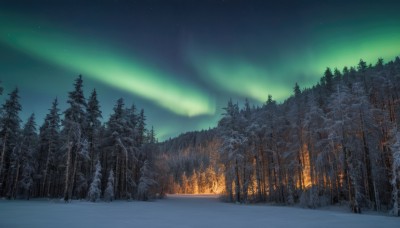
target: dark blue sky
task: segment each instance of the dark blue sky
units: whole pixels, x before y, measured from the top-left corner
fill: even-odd
[[[361,57],[368,62],[375,63],[377,58],[382,57],[388,61],[400,54],[400,30],[399,1],[295,1],[155,1],[55,1],[0,1],[0,78],[6,94],[16,86],[20,87],[23,110],[22,117],[24,121],[31,112],[35,112],[39,125],[55,97],[59,98],[62,109],[66,108],[66,95],[72,88],[73,81],[79,74],[83,74],[86,97],[94,87],[98,90],[104,121],[108,119],[116,100],[122,96],[128,106],[134,103],[140,108],[144,108],[150,125],[154,126],[161,140],[187,131],[205,129],[215,126],[223,108],[230,97],[241,102],[247,97],[256,105],[262,104],[270,93],[279,102],[290,96],[294,83],[298,81],[303,88],[316,83],[326,67],[342,69],[345,65],[355,66]],[[8,96],[3,94],[2,101]]]

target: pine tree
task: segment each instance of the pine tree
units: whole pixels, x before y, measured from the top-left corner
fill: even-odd
[[[342,73],[336,68],[335,67],[334,71],[333,75],[334,73],[334,78],[333,78],[336,83],[337,83],[341,80],[342,76]]]
[[[342,73],[343,71],[342,75],[343,73],[343,80],[345,84],[348,84],[349,82],[349,78],[350,72],[348,67],[346,67],[348,66],[344,67]]]
[[[38,195],[42,197],[54,196],[50,193],[50,189],[54,188],[56,180],[54,182],[53,178],[57,172],[59,161],[60,139],[60,126],[61,122],[60,117],[57,97],[53,102],[51,108],[46,116],[43,124],[40,128],[39,139],[39,153],[37,158],[38,160],[38,166],[37,175],[41,177],[41,182]]]
[[[296,81],[293,91],[294,91],[294,95],[295,97],[299,97],[301,93],[300,87],[299,86],[297,82]],[[270,97],[268,97],[268,100],[270,100]],[[272,100],[272,95],[271,98]]]
[[[219,121],[218,126],[222,133],[221,137],[222,141],[221,152],[221,158],[226,159],[222,161],[226,164],[225,175],[227,183],[234,183],[235,188],[233,193],[231,185],[227,187],[231,200],[235,197],[235,202],[239,203],[243,200],[242,196],[241,173],[241,168],[243,164],[244,160],[243,149],[243,145],[246,143],[247,139],[243,132],[243,125],[238,106],[237,104],[233,104],[231,99],[225,109],[224,117]]]
[[[100,133],[101,123],[99,119],[103,117],[100,108],[99,102],[97,99],[97,93],[95,89],[94,89],[89,97],[86,111],[87,115],[87,120],[85,130],[87,136],[88,144],[88,152],[90,160],[89,164],[89,174],[91,174],[93,169],[95,165],[94,163],[98,157],[99,148],[100,142]]]
[[[33,113],[29,118],[24,127],[22,132],[21,145],[20,143],[21,150],[21,154],[19,155],[21,160],[21,179],[19,182],[20,191],[25,198],[29,199],[31,195],[32,190],[34,181],[33,176],[35,169],[36,164],[35,163],[34,156],[37,151],[38,135],[37,137],[35,117]]]
[[[145,154],[145,150],[144,146],[146,143],[147,134],[146,133],[146,116],[144,115],[144,111],[142,108],[137,118],[137,124],[135,130],[135,148],[137,152],[136,155],[137,162],[135,162],[134,167],[134,183],[138,184],[140,182],[141,170],[147,155]],[[137,190],[136,188],[136,192],[140,192]]]
[[[360,59],[359,63],[357,67],[358,70],[362,73],[364,73],[366,71],[367,67],[367,65],[365,61],[362,60],[364,59]]]
[[[102,178],[101,169],[102,169],[101,166],[99,159],[96,164],[96,168],[94,174],[88,193],[88,198],[91,202],[95,202],[100,199],[101,193],[101,176]]]
[[[393,206],[391,211],[390,213],[394,216],[400,216],[399,205],[399,190],[398,188],[400,180],[400,132],[397,132],[394,137],[394,142],[391,147],[392,157],[393,157],[392,164],[391,174],[392,176],[390,181],[392,188],[392,202]]]
[[[65,117],[62,122],[63,128],[64,146],[67,150],[66,155],[66,165],[64,189],[64,199],[67,203],[73,195],[72,190],[74,189],[82,191],[81,187],[84,187],[85,181],[81,172],[81,161],[88,158],[87,151],[87,142],[83,130],[86,124],[86,102],[83,93],[83,83],[82,76],[80,76],[75,80],[74,91],[70,92],[68,98],[68,102],[70,106],[64,113]],[[79,180],[79,188],[75,188],[77,180]]]
[[[138,118],[137,133],[137,137],[136,141],[137,145],[138,148],[144,144],[145,143],[146,125],[145,123],[146,119],[145,114],[144,116],[144,111],[145,110],[141,109],[140,114]]]
[[[330,68],[327,68],[324,73],[325,85],[327,89],[327,90],[329,93],[333,92],[333,77],[334,77]]]
[[[140,171],[141,171],[141,174],[138,187],[138,195],[139,199],[146,201],[151,197],[151,187],[157,184],[157,183],[154,179],[154,174],[150,166],[150,162],[147,160],[145,160],[143,165]]]
[[[268,98],[266,102],[266,105],[268,105],[274,102],[272,96],[273,95],[268,95]],[[299,88],[298,92],[300,90]]]
[[[86,111],[87,107],[87,106],[85,98],[83,92],[83,82],[82,77],[80,74],[79,76],[75,81],[74,86],[74,90],[70,92],[69,93],[67,103],[71,106],[64,112],[65,118],[63,124],[64,128],[74,128],[74,125],[78,124],[80,128],[84,127],[87,121],[85,109]]]
[[[383,58],[379,58],[375,66],[375,68],[379,71],[383,70],[384,66],[384,63]]]
[[[104,193],[104,200],[108,202],[110,202],[114,200],[114,173],[112,169],[111,169],[109,173],[107,184],[107,186]]]
[[[325,166],[321,163],[317,163],[317,161],[329,158],[326,156],[333,153],[333,151],[329,150],[327,146],[322,141],[319,134],[321,133],[325,133],[324,128],[326,124],[326,116],[322,109],[317,104],[314,94],[310,93],[307,100],[307,109],[303,125],[305,132],[305,138],[303,146],[303,153],[301,157],[302,163],[302,171],[304,187],[304,190],[300,198],[300,204],[312,208],[317,208],[320,204],[318,196],[318,190],[321,185],[318,177],[321,169]],[[321,144],[321,150],[317,145]],[[316,152],[320,150],[320,153]]]
[[[0,169],[0,195],[4,195],[7,191],[7,189],[11,189],[12,185],[8,180],[10,177],[10,156],[17,143],[18,135],[20,128],[20,122],[19,113],[21,110],[21,106],[19,102],[18,87],[9,94],[9,98],[2,107],[2,117],[0,121],[0,132],[1,146]]]
[[[136,153],[136,148],[134,140],[136,130],[131,128],[135,125],[133,122],[135,118],[132,111],[124,108],[124,102],[122,98],[117,101],[114,111],[106,125],[107,126],[106,133],[107,150],[110,151],[112,158],[109,159],[111,167],[115,167],[115,198],[124,198],[129,199],[133,198],[137,191],[136,191],[135,187],[137,187],[138,179],[139,173],[135,172],[137,165],[138,167],[139,160]]]
[[[126,197],[126,192],[121,189],[126,190],[123,185],[125,184],[126,177],[126,173],[124,172],[123,167],[127,160],[127,148],[124,143],[124,130],[125,124],[124,114],[125,116],[124,107],[124,102],[122,98],[118,99],[116,104],[114,107],[114,112],[107,123],[107,137],[110,144],[110,148],[112,156],[111,163],[112,161],[111,167],[115,167],[115,180],[113,183],[115,191],[114,193],[116,198],[118,198],[122,196]]]
[[[125,110],[127,123],[129,125],[129,129],[132,130],[134,131],[132,132],[130,132],[134,135],[136,135],[136,129],[138,122],[138,118],[136,111],[136,107],[133,103],[132,106],[129,108],[128,108]]]
[[[37,139],[34,115],[32,114],[24,126],[23,130],[18,134],[18,141],[12,152],[10,156],[10,170],[8,179],[9,183],[9,187],[7,191],[7,196],[10,198],[24,197],[29,199],[32,188],[33,182],[33,174],[35,165],[34,154],[36,151]]]
[[[147,140],[149,144],[153,144],[157,143],[156,134],[153,126],[152,126],[149,132],[147,138],[149,139]]]

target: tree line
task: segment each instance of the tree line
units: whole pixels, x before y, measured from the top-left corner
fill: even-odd
[[[159,150],[165,158],[168,174],[167,182],[168,192],[172,193],[191,194],[218,194],[223,193],[225,184],[223,167],[220,161],[218,151],[220,143],[217,137],[217,129],[212,129],[193,132],[189,132],[182,134],[178,137],[159,143]]]
[[[221,142],[220,152],[221,162],[225,165],[226,194],[229,199],[236,202],[257,201],[270,201],[288,204],[298,203],[313,208],[325,205],[348,202],[353,212],[360,213],[362,207],[380,211],[392,209],[393,214],[398,215],[398,190],[400,182],[399,177],[399,142],[400,133],[398,127],[400,119],[400,59],[384,64],[382,58],[373,66],[368,66],[362,59],[356,68],[344,68],[342,72],[327,68],[319,83],[312,88],[301,91],[297,83],[294,88],[294,95],[281,104],[277,104],[270,96],[262,107],[251,108],[247,101],[242,109],[230,100],[225,110],[224,116],[220,121],[218,126]]]
[[[144,110],[137,110],[135,106],[126,107],[122,98],[117,101],[110,117],[104,124],[101,122],[102,116],[96,90],[94,89],[87,100],[83,92],[83,81],[81,75],[75,80],[74,88],[68,95],[68,108],[61,113],[58,107],[58,99],[54,100],[41,126],[37,129],[35,114],[31,115],[22,127],[19,115],[21,109],[19,93],[18,89],[13,90],[1,108],[0,129],[1,154],[0,163],[0,197],[5,197],[9,199],[38,197],[62,198],[67,202],[73,199],[88,199],[92,201],[96,201],[103,198],[108,201],[115,199],[134,199],[147,200],[160,192],[156,181],[158,173],[155,167],[158,159],[156,153],[156,140],[153,128],[147,130]]]
[[[375,65],[368,65],[361,59],[357,67],[346,67],[342,70],[327,68],[319,83],[311,88],[302,89],[296,82],[291,97],[279,104],[269,96],[264,105],[252,108],[247,99],[243,108],[230,100],[225,108],[217,128],[210,131],[192,133],[190,138],[187,134],[164,143],[162,151],[167,151],[170,158],[170,174],[174,182],[182,188],[182,182],[189,180],[188,186],[194,186],[190,181],[194,173],[207,169],[207,164],[216,164],[224,178],[223,194],[226,200],[239,203],[258,202],[272,202],[289,205],[298,204],[311,208],[335,204],[348,204],[353,212],[360,213],[362,208],[380,211],[389,211],[394,215],[399,215],[400,159],[400,135],[398,126],[400,122],[400,58],[385,64],[380,58]],[[202,148],[212,154],[216,152],[215,156],[208,156],[202,167],[189,159],[199,155]],[[176,156],[167,148],[173,148],[180,155]],[[181,188],[174,188],[178,192],[186,192]]]

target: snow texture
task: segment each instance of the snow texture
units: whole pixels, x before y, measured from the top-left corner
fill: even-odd
[[[376,215],[354,214],[347,212],[304,209],[292,207],[286,207],[259,205],[242,205],[220,202],[215,196],[203,195],[168,195],[167,199],[150,202],[133,201],[117,201],[110,203],[101,202],[95,203],[80,201],[73,201],[69,203],[42,200],[16,201],[0,200],[0,227],[9,228],[51,228],[55,227],[62,228],[112,227],[117,228],[146,227],[150,228],[157,227],[172,227],[176,228],[191,227],[195,228],[230,227],[292,227],[301,228],[324,227],[328,228],[347,227],[357,228],[380,227],[399,227],[400,219],[388,216]]]
[[[114,175],[113,170],[110,170],[107,185],[107,187],[104,194],[104,200],[108,202],[113,201],[114,199]]]
[[[99,161],[97,161],[95,173],[91,184],[88,193],[88,198],[91,202],[95,202],[100,198],[101,194],[101,165]]]

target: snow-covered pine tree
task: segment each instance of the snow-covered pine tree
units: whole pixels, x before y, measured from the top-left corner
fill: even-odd
[[[9,176],[8,180],[10,183],[8,191],[7,196],[14,199],[18,197],[29,199],[33,184],[33,176],[35,161],[33,156],[36,151],[37,139],[34,115],[32,114],[24,126],[23,130],[19,132],[18,141],[12,152],[10,156],[10,171],[8,175]]]
[[[104,192],[104,199],[106,202],[110,202],[114,200],[114,173],[112,169],[111,169],[109,173],[107,184],[107,186]]]
[[[60,117],[57,97],[53,102],[51,108],[46,116],[43,124],[40,128],[39,139],[39,149],[37,159],[38,166],[37,175],[40,179],[40,183],[38,193],[38,197],[46,197],[53,196],[57,190],[55,190],[55,186],[57,182],[54,178],[60,164],[59,154],[61,141],[60,140]],[[49,191],[53,188],[53,192]]]
[[[24,127],[22,132],[21,147],[20,160],[21,158],[21,178],[19,182],[19,191],[24,198],[28,199],[30,198],[34,182],[33,177],[34,172],[36,164],[35,165],[34,155],[37,150],[37,144],[38,138],[36,132],[36,128],[35,117],[33,113],[29,118]]]
[[[115,176],[114,187],[115,191],[114,194],[116,198],[124,198],[128,199],[132,197],[130,185],[128,185],[129,178],[129,172],[131,172],[128,166],[129,162],[132,157],[132,150],[133,150],[131,141],[132,139],[131,131],[129,131],[129,125],[127,124],[126,111],[124,107],[124,100],[121,98],[117,100],[117,101],[114,107],[114,113],[110,116],[109,120],[106,124],[107,127],[106,132],[106,143],[107,149],[110,153],[112,157],[108,159],[110,167],[115,167]]]
[[[76,179],[77,176],[82,177],[82,175],[79,175],[81,170],[81,164],[80,160],[82,157],[83,153],[80,153],[82,147],[80,145],[85,141],[85,137],[83,131],[86,121],[86,115],[85,111],[87,107],[83,92],[83,82],[82,77],[83,76],[79,75],[74,84],[74,91],[70,92],[68,98],[68,102],[70,106],[64,113],[66,118],[62,121],[63,129],[62,133],[64,141],[64,146],[66,149],[65,175],[64,192],[64,201],[68,202],[71,198],[73,193],[73,189],[75,189]]]
[[[7,182],[8,184],[7,191],[6,195],[8,199],[15,199],[17,196],[18,191],[19,187],[19,182],[21,174],[21,170],[22,156],[21,157],[22,151],[22,146],[20,142],[22,137],[22,133],[18,131],[18,142],[14,148],[13,149],[9,157],[9,171],[7,177]]]
[[[229,190],[230,200],[238,203],[242,202],[242,187],[241,183],[243,183],[240,176],[244,160],[243,147],[248,138],[245,136],[243,131],[244,127],[242,124],[242,120],[241,116],[239,112],[239,108],[237,104],[233,104],[231,99],[225,109],[224,117],[219,121],[218,126],[220,130],[222,142],[222,145],[220,149],[221,157],[226,167],[225,170],[225,174],[227,186],[228,192]],[[232,190],[234,184],[234,193]]]
[[[138,147],[142,146],[145,142],[146,137],[146,116],[144,115],[144,111],[142,108],[138,117],[137,128],[136,140],[137,146]]]
[[[1,144],[0,165],[0,195],[3,196],[12,188],[12,183],[8,180],[10,179],[9,174],[11,174],[10,170],[10,156],[12,152],[17,144],[18,135],[20,128],[20,124],[21,120],[19,117],[19,113],[21,110],[21,106],[19,102],[19,91],[16,87],[9,95],[9,97],[2,106],[2,115],[0,121],[0,140]]]
[[[93,177],[88,193],[88,200],[92,201],[90,202],[95,202],[100,199],[101,193],[101,176],[102,178],[101,169],[102,169],[101,166],[100,161],[98,160],[95,167],[96,168],[94,173]]]
[[[328,96],[332,93],[334,88],[333,87],[333,81],[334,75],[333,75],[331,70],[328,66],[328,69],[327,67],[324,73],[324,77],[323,78],[325,82],[326,89],[325,89],[328,94]]]
[[[85,132],[87,136],[89,161],[88,164],[89,166],[88,173],[91,176],[95,167],[95,162],[98,156],[97,152],[100,144],[100,133],[101,123],[99,119],[103,118],[102,117],[102,112],[101,112],[96,90],[94,89],[91,94],[88,100],[86,112],[87,114],[87,119],[85,128]]]
[[[157,184],[157,183],[154,179],[154,174],[150,165],[150,162],[147,160],[145,160],[143,165],[140,171],[141,171],[141,176],[139,181],[138,190],[138,196],[140,200],[147,201],[151,196],[152,198],[151,191],[151,187]]]
[[[325,143],[329,149],[339,148],[340,150],[336,151],[339,162],[339,169],[337,174],[340,175],[339,180],[342,185],[340,186],[341,200],[353,200],[353,195],[351,189],[350,190],[352,183],[349,174],[348,158],[350,154],[349,147],[349,128],[352,122],[351,118],[348,114],[351,103],[351,94],[345,80],[344,82],[337,85],[334,92],[329,99],[327,107],[329,111],[327,114],[327,118],[322,127],[324,131],[329,133],[329,136]],[[322,151],[324,145],[315,141],[310,145],[317,145],[317,151]],[[350,73],[345,71],[344,74],[348,75]]]
[[[124,123],[123,138],[123,143],[126,149],[127,155],[125,162],[132,165],[127,165],[125,174],[126,186],[125,191],[128,199],[136,198],[137,190],[137,185],[138,181],[137,177],[140,176],[140,170],[135,169],[138,167],[141,160],[140,155],[140,148],[137,144],[136,139],[138,133],[137,129],[138,121],[138,117],[136,113],[136,108],[133,103],[130,108],[124,108],[124,119],[125,125]]]
[[[322,143],[320,137],[321,133],[325,133],[326,117],[324,112],[318,105],[315,97],[313,93],[309,93],[307,97],[306,113],[303,124],[304,128],[304,141],[302,159],[302,171],[304,187],[305,187],[300,197],[300,203],[302,206],[306,206],[310,208],[315,208],[319,206],[318,191],[320,185],[318,182],[318,167],[324,166],[321,164],[317,164],[318,161],[322,160],[331,154],[335,156],[331,148],[330,141],[326,140]],[[321,145],[319,146],[310,146],[312,145]]]
[[[265,131],[263,137],[265,147],[265,151],[261,154],[263,158],[262,159],[261,163],[266,165],[262,168],[262,172],[268,174],[265,178],[263,183],[265,190],[269,192],[268,197],[269,201],[283,202],[283,179],[281,169],[282,171],[282,155],[279,150],[279,145],[285,145],[288,143],[279,134],[281,132],[285,132],[285,123],[286,121],[281,112],[276,102],[270,96],[262,110],[263,112],[261,118],[262,119],[261,124],[265,125]]]
[[[303,123],[305,114],[305,110],[303,106],[303,98],[302,94],[298,92],[300,90],[296,82],[294,89],[294,97],[288,102],[289,110],[285,113],[285,117],[290,125],[286,129],[290,131],[288,137],[290,137],[290,143],[286,143],[288,147],[284,154],[285,159],[290,161],[287,167],[285,167],[290,174],[288,177],[287,191],[288,196],[286,201],[289,205],[294,203],[294,184],[298,182],[301,191],[305,185],[304,182],[302,172],[304,164],[302,164],[302,157],[305,152],[303,151],[304,147],[305,135]]]
[[[392,186],[392,205],[393,203],[392,210],[389,212],[394,216],[400,216],[399,205],[399,190],[398,188],[400,180],[400,133],[398,130],[395,135],[394,142],[391,147],[392,156],[393,158],[392,162],[391,175],[392,176],[390,182]]]

